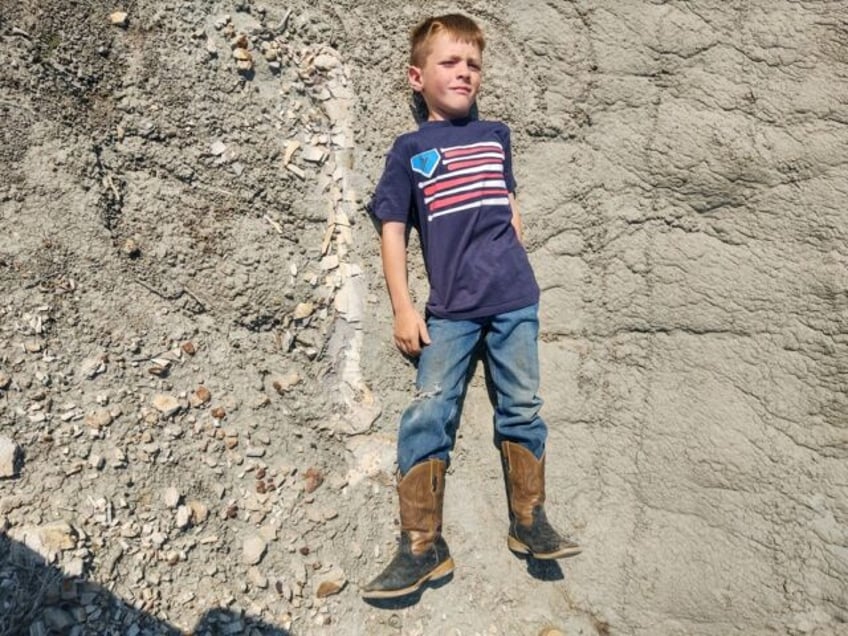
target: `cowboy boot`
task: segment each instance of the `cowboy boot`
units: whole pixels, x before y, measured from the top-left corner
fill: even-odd
[[[384,571],[364,587],[362,593],[363,598],[376,599],[400,597],[416,591],[428,581],[434,581],[450,574],[454,568],[454,563],[450,555],[448,547],[441,534],[443,501],[444,497],[446,462],[436,459],[429,459],[413,466],[399,482],[397,488],[400,504],[401,533],[398,549],[394,557]]]
[[[569,538],[561,536],[549,523],[544,510],[545,492],[544,456],[538,461],[532,452],[520,444],[506,441],[501,444],[501,453],[510,511],[510,526],[508,538],[508,547],[515,552],[529,555],[537,559],[554,559],[577,555],[582,549]]]

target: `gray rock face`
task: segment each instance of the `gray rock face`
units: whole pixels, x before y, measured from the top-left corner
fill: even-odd
[[[839,634],[848,620],[848,216],[848,82],[845,2],[752,0],[544,2],[540,0],[465,3],[487,32],[481,116],[509,122],[527,245],[541,288],[542,413],[549,427],[547,505],[551,521],[583,544],[583,555],[555,565],[518,559],[506,549],[507,512],[481,368],[471,381],[447,483],[444,531],[457,563],[456,579],[399,611],[364,604],[356,590],[385,566],[395,549],[397,506],[392,465],[398,417],[409,401],[414,371],[394,349],[377,239],[365,209],[394,136],[413,128],[405,70],[408,31],[427,11],[448,8],[401,1],[148,2],[122,7],[27,0],[4,4],[0,42],[3,76],[0,106],[0,442],[0,476],[13,473],[11,438],[27,450],[26,469],[0,485],[0,590],[24,590],[14,612],[0,611],[0,634],[31,621],[31,634],[73,630],[89,633],[185,633],[410,634]],[[33,595],[13,581],[26,570],[8,559],[7,545],[49,561],[38,573],[83,578]],[[411,258],[411,287],[420,307],[428,294],[419,256]]]
[[[731,7],[726,3],[505,3],[503,22],[490,36],[480,113],[512,122],[515,163],[528,247],[543,291],[541,304],[544,416],[550,428],[548,459],[550,515],[574,531],[587,550],[565,566],[565,588],[577,612],[615,633],[699,633],[838,630],[848,611],[848,481],[845,374],[848,363],[848,217],[845,212],[848,93],[845,70],[844,8],[830,3],[785,4],[762,1]],[[482,480],[498,473],[490,445],[491,410],[484,392],[472,385],[466,405],[446,507],[446,524],[473,537],[476,528],[502,525],[502,493]],[[545,615],[561,588],[532,581],[511,591],[517,605]],[[406,387],[411,375],[392,381],[376,356],[366,360],[366,377],[382,377],[387,386]],[[498,569],[498,580],[528,579],[521,563]],[[390,310],[383,304],[386,320],[374,327],[374,340],[391,333]],[[481,584],[482,596],[498,593],[499,584]],[[402,398],[385,408],[396,413],[406,405]],[[368,83],[382,80],[364,70]]]

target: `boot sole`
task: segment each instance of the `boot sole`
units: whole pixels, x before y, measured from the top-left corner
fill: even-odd
[[[536,559],[543,560],[550,560],[575,556],[583,551],[580,546],[569,546],[552,552],[542,553],[532,551],[528,546],[510,535],[508,538],[508,546],[511,551],[521,554],[528,554]]]
[[[401,597],[415,592],[428,582],[436,581],[447,576],[453,572],[455,566],[452,558],[450,557],[413,584],[407,587],[395,590],[384,590],[366,591],[361,594],[362,598],[371,599],[385,599]]]

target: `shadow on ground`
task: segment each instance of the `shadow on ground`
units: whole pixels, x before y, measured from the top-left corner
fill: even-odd
[[[179,635],[185,633],[181,629],[128,603],[100,585],[81,577],[68,577],[58,568],[47,563],[43,557],[26,546],[0,533],[0,636],[45,636],[52,634],[75,636],[91,635],[106,636]],[[289,636],[289,631],[244,615],[239,611],[216,608],[207,611],[189,633],[199,636],[211,636],[243,634],[254,636]]]

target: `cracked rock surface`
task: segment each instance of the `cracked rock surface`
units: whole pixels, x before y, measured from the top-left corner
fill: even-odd
[[[841,1],[485,2],[464,6],[487,31],[481,115],[509,122],[527,245],[541,288],[542,411],[548,425],[548,516],[584,544],[584,554],[556,565],[520,560],[506,550],[506,506],[482,367],[472,379],[447,484],[444,531],[458,567],[452,581],[407,604],[368,605],[357,589],[382,569],[395,548],[394,433],[415,373],[394,349],[377,239],[365,208],[393,137],[413,127],[405,77],[406,33],[422,16],[456,7],[344,1],[83,3],[23,1],[0,9],[0,634],[541,634],[840,634],[848,623],[848,116],[848,9]],[[420,257],[411,262],[413,293],[422,306],[427,293]]]

